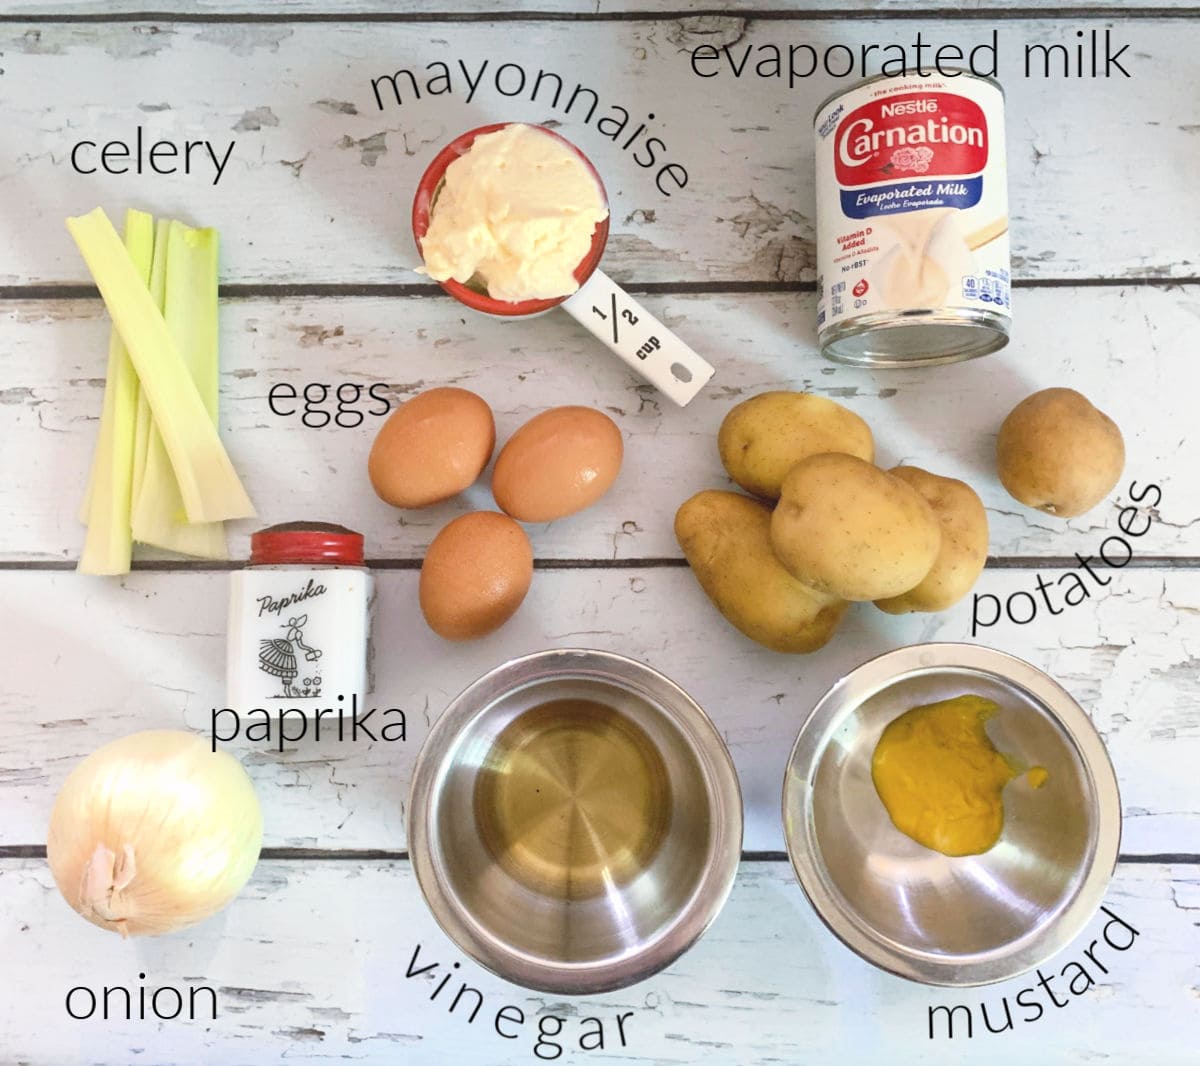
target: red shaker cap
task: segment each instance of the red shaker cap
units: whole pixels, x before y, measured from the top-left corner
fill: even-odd
[[[364,561],[364,536],[338,524],[315,522],[294,522],[272,526],[251,534],[251,565],[312,564],[362,566]]]

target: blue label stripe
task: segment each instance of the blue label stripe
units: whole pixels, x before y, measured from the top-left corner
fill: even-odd
[[[842,190],[840,194],[843,212],[847,217],[861,219],[882,215],[936,207],[969,208],[978,203],[982,194],[983,176],[966,179],[935,179],[899,182],[853,190]]]

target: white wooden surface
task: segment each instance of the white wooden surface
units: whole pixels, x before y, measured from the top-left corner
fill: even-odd
[[[423,625],[416,602],[416,572],[380,571],[373,706],[403,708],[412,734],[409,743],[338,744],[335,737],[286,745],[285,753],[241,741],[228,748],[244,755],[264,802],[267,846],[402,849],[408,772],[431,719],[475,677],[508,658],[549,647],[599,647],[640,658],[678,680],[711,713],[737,761],[747,806],[746,849],[783,850],[779,804],[785,758],[803,717],[832,682],[859,662],[897,646],[928,640],[970,641],[969,605],[938,615],[893,618],[866,604],[854,610],[833,642],[817,655],[796,658],[764,650],[724,625],[685,568],[540,570],[525,605],[511,623],[481,642],[448,648]],[[0,831],[0,845],[39,842],[58,786],[73,764],[98,744],[141,728],[190,728],[208,734],[213,706],[222,707],[227,574],[139,572],[120,582],[82,583],[77,574],[35,571],[0,572],[0,596],[9,606],[0,636],[19,669],[8,681],[0,710],[0,803],[13,798]],[[1193,777],[1183,769],[1200,762],[1200,694],[1195,683],[1200,654],[1200,574],[1193,570],[1126,570],[1095,608],[1076,607],[1050,625],[998,626],[978,638],[1047,668],[1087,706],[1109,745],[1120,779],[1126,815],[1124,852],[1139,855],[1189,851],[1200,836]],[[979,592],[1034,588],[1032,571],[987,571]]]
[[[716,11],[716,5],[692,0],[628,0],[619,4],[611,0],[512,0],[500,5],[481,0],[436,5],[415,0],[278,0],[250,3],[245,0],[157,0],[154,10],[200,19],[253,13],[275,17],[306,15],[330,19],[358,16],[377,18],[456,17],[475,15],[495,17],[496,12],[531,16],[556,14],[611,17],[620,14],[706,12]],[[774,17],[804,18],[827,11],[866,13],[882,10],[911,17],[916,12],[928,17],[1017,8],[1027,11],[1032,6],[1022,0],[952,0],[919,8],[905,0],[792,0],[771,5]],[[13,0],[4,10],[16,16],[74,15],[95,18],[99,4],[85,0]],[[1188,9],[1190,0],[1092,0],[1087,9],[1092,12]],[[109,0],[103,6],[104,14],[135,17],[147,10],[144,0]],[[719,6],[722,11],[764,11],[754,0],[729,0]]]
[[[1126,430],[1130,445],[1125,490],[1131,480],[1160,484],[1163,495],[1156,526],[1138,550],[1153,555],[1200,555],[1200,438],[1184,433],[1195,399],[1175,383],[1195,375],[1195,335],[1200,322],[1200,287],[1115,286],[1026,290],[1018,293],[1019,333],[1003,357],[929,371],[871,372],[833,365],[816,352],[812,294],[649,296],[646,305],[719,364],[718,376],[685,412],[662,401],[561,312],[522,325],[468,317],[451,301],[425,298],[253,299],[228,302],[223,313],[224,435],[261,515],[314,508],[329,516],[350,515],[367,528],[369,557],[419,559],[435,532],[458,512],[490,505],[486,483],[447,505],[401,515],[366,490],[365,461],[379,419],[367,417],[361,427],[312,429],[270,413],[268,393],[277,384],[387,382],[394,403],[433,384],[453,383],[478,392],[494,405],[501,439],[545,405],[586,402],[609,411],[627,435],[627,459],[618,486],[598,507],[535,532],[538,558],[635,559],[681,557],[671,529],[674,511],[686,494],[729,483],[718,460],[714,437],[723,416],[737,401],[766,389],[803,386],[848,404],[873,425],[881,463],[913,462],[974,483],[990,508],[993,556],[1059,556],[1093,552],[1115,527],[1117,500],[1067,524],[1015,504],[992,475],[995,434],[1005,413],[1028,392],[1054,384],[1090,391],[1105,381],[1105,408]],[[23,493],[24,507],[0,533],[0,551],[14,558],[67,560],[78,554],[79,526],[63,495],[79,495],[94,439],[104,380],[94,355],[107,344],[108,319],[98,301],[10,301],[1,325],[0,430],[6,437],[37,433],[39,476]],[[20,480],[29,456],[15,448],[0,452],[0,479]],[[232,540],[235,554],[244,558],[251,522]]]
[[[560,121],[604,172],[614,216],[606,270],[640,282],[727,281],[792,282],[815,278],[811,115],[834,85],[831,78],[797,85],[692,76],[687,52],[702,43],[744,49],[763,44],[912,41],[915,26],[907,21],[779,21],[709,16],[679,21],[387,23],[164,24],[153,28],[85,23],[1,24],[9,159],[0,177],[26,193],[0,252],[0,282],[83,282],[87,275],[62,226],[62,217],[104,203],[115,209],[134,200],[218,226],[226,236],[226,278],[235,283],[415,283],[416,253],[408,227],[412,189],[437,150],[459,132],[496,120]],[[1129,80],[1046,82],[1019,77],[1025,42],[1056,43],[1074,32],[1051,20],[1002,21],[1001,77],[1007,76],[1010,190],[1014,267],[1026,279],[1196,277],[1200,221],[1179,199],[1192,178],[1197,150],[1195,100],[1200,92],[1200,24],[1193,19],[1133,20],[1120,25],[1140,75]],[[595,128],[549,104],[553,82],[544,83],[541,99],[505,98],[485,81],[470,104],[461,78],[452,93],[378,109],[370,79],[441,60],[491,75],[504,60],[559,73],[566,83],[563,109],[577,80],[601,95],[597,117],[619,104],[639,121],[649,113],[668,148],[659,154],[687,165],[689,187],[666,199],[650,175]],[[151,138],[166,133],[238,144],[219,186],[204,172],[192,178],[101,174],[82,181],[66,160],[83,136],[133,137],[139,123]],[[991,23],[975,19],[924,23],[925,30],[967,47],[991,39]],[[180,75],[228,68],[230,77]],[[80,86],[104,86],[102,92],[78,97]]]
[[[1193,3],[1093,5],[1078,19],[937,7],[883,22],[865,2],[723,6],[732,13],[656,18],[694,5],[645,0],[444,5],[350,0],[153,4],[181,21],[138,19],[139,4],[27,0],[0,6],[4,236],[0,246],[0,470],[8,516],[0,534],[0,977],[0,1063],[322,1062],[535,1063],[533,1024],[513,1043],[430,1004],[428,982],[403,978],[416,943],[501,1004],[575,1019],[633,1009],[630,1045],[561,1059],[658,1063],[1067,1062],[1190,1063],[1200,1037],[1200,812],[1193,771],[1200,754],[1200,449],[1194,427],[1200,224],[1194,174],[1200,161],[1200,14]],[[873,423],[882,461],[911,461],[973,482],[989,507],[992,563],[978,590],[1006,595],[1097,551],[1135,479],[1163,487],[1152,530],[1136,543],[1137,560],[1089,603],[1027,626],[999,625],[976,638],[1047,668],[1083,702],[1107,741],[1122,787],[1125,857],[1105,901],[1143,933],[1100,986],[1034,1025],[954,1043],[927,1039],[927,1008],[953,1002],[997,1004],[1026,981],[954,996],[887,977],[858,960],[823,930],[783,862],[778,792],[786,752],[807,709],[849,667],[888,648],[923,640],[970,640],[970,608],[897,619],[861,606],[821,654],[787,658],[756,647],[720,621],[680,561],[670,519],[691,491],[726,484],[712,440],[722,415],[742,397],[773,387],[806,387],[844,401]],[[61,221],[100,202],[116,213],[130,204],[223,228],[223,432],[266,522],[319,514],[364,530],[380,587],[375,666],[378,703],[407,710],[409,742],[355,746],[302,741],[279,752],[235,744],[261,794],[269,852],[243,896],[216,920],[175,936],[124,944],[73,916],[54,889],[40,852],[53,796],[73,764],[103,741],[150,726],[203,729],[222,696],[226,573],[161,560],[121,581],[86,580],[69,571],[81,542],[74,516],[98,413],[108,327]],[[541,648],[582,645],[633,654],[675,677],[710,711],[733,751],[747,800],[746,860],[729,905],[698,947],[663,974],[621,994],[566,1003],[527,993],[479,971],[436,930],[405,862],[405,802],[411,765],[429,724],[455,692],[502,659]],[[1006,352],[962,367],[872,374],[822,362],[813,339],[811,110],[833,83],[786,87],[690,77],[686,50],[696,45],[905,40],[915,31],[967,42],[998,28],[1012,59],[1025,41],[1053,42],[1086,22],[1133,41],[1137,76],[1129,83],[1007,83],[1017,328]],[[271,385],[387,382],[396,401],[433,384],[461,383],[493,402],[502,436],[545,405],[586,402],[610,411],[626,435],[627,467],[613,492],[584,516],[530,530],[540,566],[528,601],[508,628],[472,646],[444,646],[424,628],[415,605],[416,564],[441,523],[488,500],[485,487],[430,513],[399,515],[372,496],[363,470],[374,428],[308,430],[266,410]],[[559,119],[603,170],[615,211],[606,266],[718,365],[719,378],[683,413],[660,403],[560,314],[510,325],[475,318],[420,286],[405,220],[414,179],[447,136],[493,118]],[[1085,390],[1125,428],[1129,464],[1117,494],[1091,515],[1063,524],[1019,507],[995,483],[989,459],[999,419],[1025,393],[1054,383]],[[379,113],[368,82],[399,67],[458,58],[557,70],[639,115],[654,110],[668,144],[693,177],[670,201],[608,140],[541,105],[455,94]],[[63,161],[76,139],[128,136],[139,123],[156,134],[238,140],[230,171],[215,190],[204,179],[80,178]],[[72,985],[136,984],[139,971],[153,984],[215,984],[222,992],[218,1022],[72,1022],[61,1001]],[[1061,967],[1098,934],[1098,923],[1054,961]],[[244,557],[248,523],[231,540]]]
[[[521,991],[465,960],[443,996],[456,993],[461,979],[484,994],[485,1006],[472,1026],[463,1019],[475,1000],[467,995],[455,1015],[429,998],[445,970],[460,957],[425,909],[408,863],[262,861],[237,905],[187,935],[125,942],[79,921],[62,902],[42,861],[12,860],[0,868],[0,889],[6,904],[0,923],[0,948],[15,973],[38,975],[36,991],[0,997],[0,1031],[10,1034],[7,1061],[124,1066],[138,1062],[192,1064],[342,1061],[397,1066],[478,1062],[498,1066],[534,1064],[538,1016],[566,1018],[566,1038],[586,1017],[602,1017],[611,1033],[614,1015],[629,1011],[629,1047],[563,1054],[560,1062],[684,1064],[723,1063],[751,1066],[918,1061],[939,1066],[990,1066],[1015,1061],[1043,1064],[1096,1061],[1177,1066],[1195,1063],[1196,912],[1200,907],[1200,881],[1191,865],[1122,865],[1104,903],[1140,933],[1126,952],[1096,951],[1111,972],[1097,986],[1055,1011],[1045,999],[1047,1015],[1011,1032],[929,1040],[929,1007],[987,1003],[994,1023],[1002,1024],[1001,998],[1029,986],[1028,978],[959,993],[922,987],[874,970],[830,937],[783,863],[746,862],[725,910],[698,946],[663,973],[620,993],[566,999]],[[185,1030],[162,1022],[71,1022],[62,1012],[64,996],[75,985],[137,987],[169,973],[174,984],[217,987],[224,1013]],[[491,1025],[495,1010],[511,1003],[528,1018],[518,1040],[500,1040]],[[1102,935],[1102,915],[1043,972],[1054,974]],[[418,967],[440,961],[435,978],[403,976],[419,944]],[[30,1008],[44,1002],[37,1015],[55,1023],[31,1027]]]

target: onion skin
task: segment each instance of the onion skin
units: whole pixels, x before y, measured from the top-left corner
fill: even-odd
[[[252,783],[238,760],[224,752],[213,753],[200,735],[177,731],[143,731],[104,745],[81,762],[66,779],[53,808],[47,844],[48,861],[60,893],[77,912],[96,925],[126,935],[158,935],[193,925],[225,907],[245,885],[257,863],[262,841],[262,814]]]

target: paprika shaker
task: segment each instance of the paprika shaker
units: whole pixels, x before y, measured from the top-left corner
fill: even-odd
[[[227,644],[227,696],[230,707],[240,712],[259,707],[274,710],[294,707],[314,715],[319,708],[351,705],[355,697],[360,704],[368,692],[368,649],[373,580],[363,561],[363,536],[339,525],[314,522],[294,522],[269,527],[251,535],[251,557],[245,569],[232,573]]]

